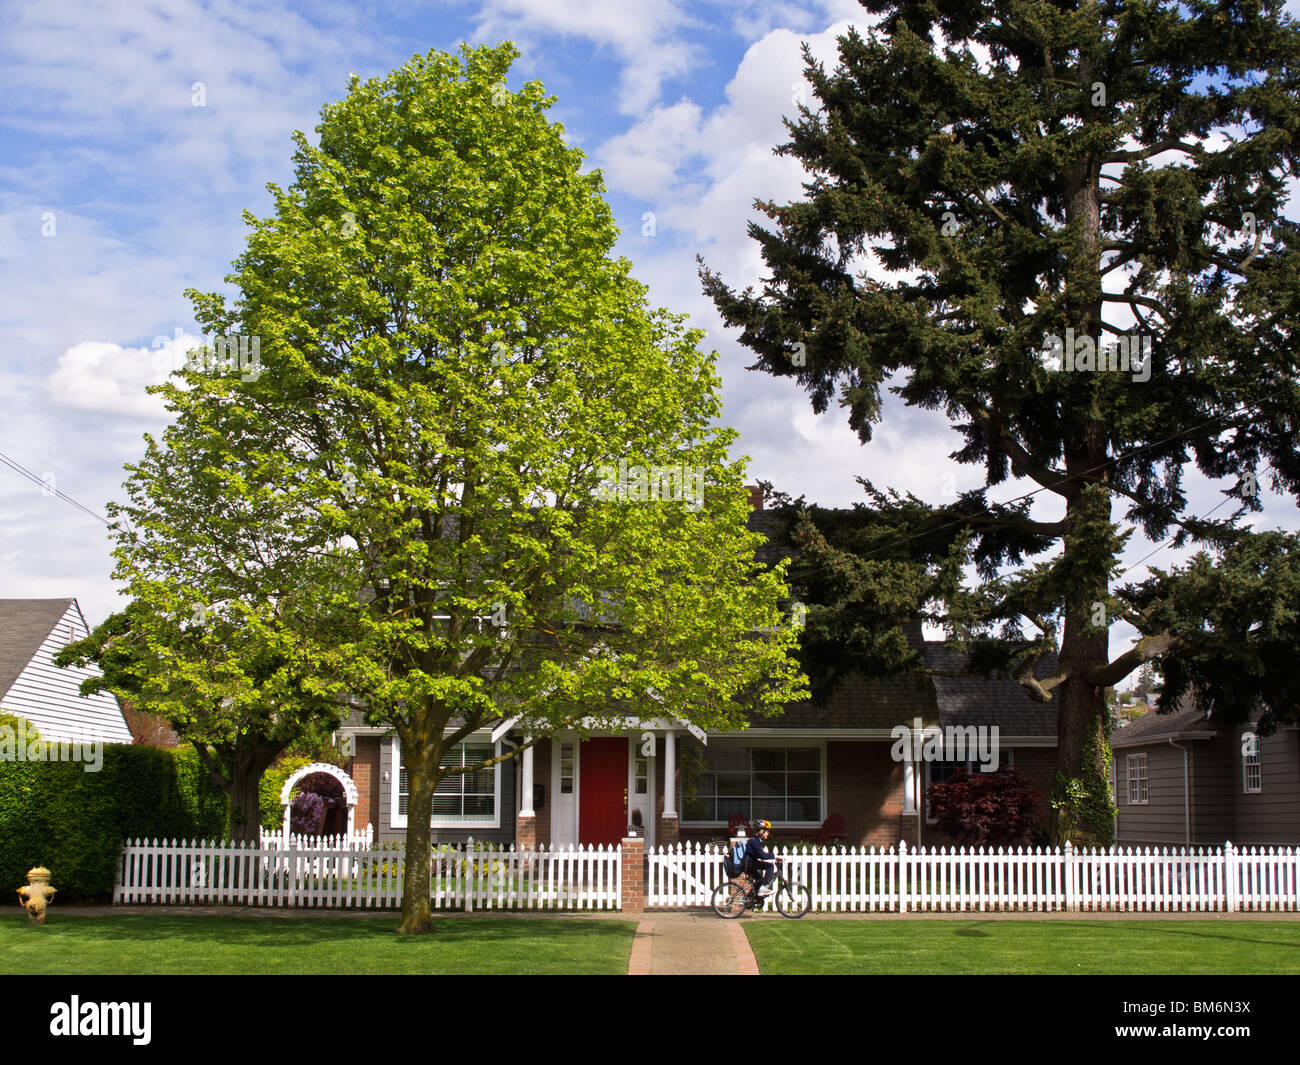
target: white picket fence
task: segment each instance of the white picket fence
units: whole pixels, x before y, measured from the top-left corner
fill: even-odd
[[[828,912],[1101,911],[1160,912],[1300,911],[1300,848],[1249,847],[1193,848],[908,848],[904,842],[896,848],[834,847],[784,851],[786,875],[811,889],[814,910]],[[324,846],[323,841],[273,838],[270,846],[247,847],[213,841],[128,841],[121,858],[113,900],[120,903],[215,903],[283,907],[393,908],[401,905],[404,883],[404,843],[358,846],[353,838]],[[472,842],[433,850],[429,896],[434,909],[494,910],[615,910],[621,908],[623,855],[620,846],[521,850]],[[689,842],[651,850],[645,857],[647,907],[707,906],[723,876],[721,847]]]
[[[403,843],[327,848],[312,840],[306,847],[285,846],[282,838],[273,846],[252,848],[220,841],[127,840],[119,866],[113,901],[120,903],[213,903],[284,907],[388,908],[402,905],[406,849]],[[525,850],[470,843],[436,848],[431,857],[430,899],[434,909],[618,910],[621,900],[621,854],[618,846]]]
[[[903,842],[896,848],[828,847],[797,851],[772,847],[773,853],[785,857],[785,875],[810,889],[814,910],[826,912],[1025,911],[1272,911],[1300,909],[1300,848],[1235,847],[1230,843],[1220,848],[1075,848],[934,848],[910,849]],[[713,844],[685,843],[649,852],[647,906],[708,906],[715,887],[724,879],[721,848]]]

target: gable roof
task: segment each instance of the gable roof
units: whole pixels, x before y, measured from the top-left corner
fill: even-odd
[[[41,645],[75,600],[66,599],[18,599],[0,600],[0,696],[5,695],[34,656]]]
[[[103,691],[84,697],[80,692],[81,682],[99,673],[95,667],[60,668],[54,665],[54,655],[71,640],[86,637],[89,629],[75,598],[0,600],[0,709],[31,722],[45,740],[132,743],[132,736],[115,696]]]

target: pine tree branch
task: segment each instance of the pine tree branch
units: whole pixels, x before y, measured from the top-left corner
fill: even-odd
[[[1052,700],[1051,692],[1068,678],[1071,674],[1069,670],[1059,671],[1051,676],[1040,680],[1033,675],[1033,670],[1043,655],[1041,651],[1027,657],[1013,672],[1013,677],[1020,686],[1024,687],[1035,702],[1048,703]]]
[[[1174,317],[1169,309],[1162,303],[1152,297],[1128,293],[1103,293],[1099,294],[1102,302],[1123,304],[1132,306],[1137,305],[1150,307],[1167,319]]]
[[[1102,165],[1106,164],[1149,159],[1166,151],[1180,150],[1198,159],[1208,158],[1212,154],[1199,145],[1186,143],[1177,137],[1171,137],[1140,149],[1116,151],[1107,153],[1101,157]]]
[[[1013,513],[994,515],[984,513],[963,517],[970,524],[978,528],[1014,528],[1038,536],[1056,538],[1063,536],[1067,530],[1067,524],[1063,521],[1048,523],[1041,522]]]
[[[1101,688],[1113,686],[1147,661],[1160,656],[1181,645],[1183,641],[1166,630],[1158,634],[1141,637],[1135,646],[1105,666],[1086,671],[1083,675],[1089,683]]]

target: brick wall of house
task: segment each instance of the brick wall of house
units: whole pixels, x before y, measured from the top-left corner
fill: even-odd
[[[903,811],[903,765],[890,757],[891,744],[884,742],[842,742],[827,742],[827,814],[844,817],[847,844],[853,846],[895,846],[899,839],[899,818]]]
[[[354,821],[355,828],[361,832],[368,823],[378,832],[380,826],[378,821],[380,764],[380,738],[376,736],[359,736],[354,738],[354,754],[348,771],[357,788],[358,798]]]
[[[1057,747],[1047,748],[1016,748],[1014,755],[1014,767],[1020,775],[1026,779],[1037,792],[1041,814],[1041,822],[1044,826],[1050,822],[1050,799],[1057,766]]]
[[[826,746],[826,816],[837,814],[844,818],[847,845],[895,846],[899,838],[899,820],[903,807],[903,773],[901,764],[891,760],[889,742],[851,741],[829,741]],[[681,840],[705,842],[725,836],[725,827],[682,824]],[[775,843],[815,839],[819,830],[815,827],[788,828],[777,823],[771,837]],[[662,766],[662,744],[659,761]]]

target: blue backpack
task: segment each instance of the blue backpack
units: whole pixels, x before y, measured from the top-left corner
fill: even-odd
[[[746,843],[744,839],[734,842],[724,858],[724,869],[729,878],[737,877],[744,871],[746,848]]]

